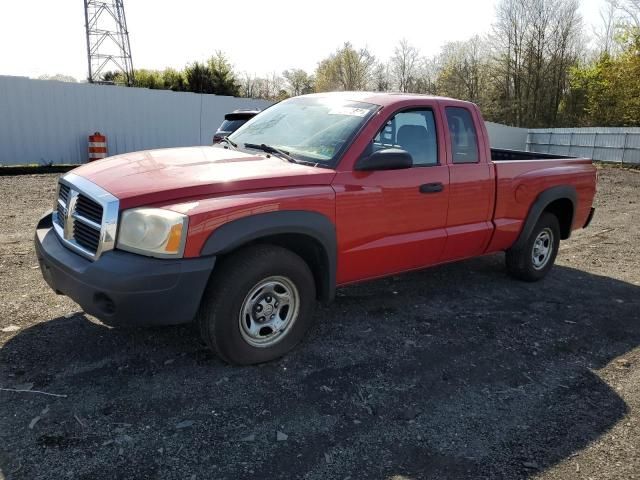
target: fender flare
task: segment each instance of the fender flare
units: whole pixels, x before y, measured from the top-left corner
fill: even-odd
[[[291,210],[262,213],[248,216],[233,220],[220,226],[211,233],[201,250],[200,256],[221,255],[230,252],[252,241],[262,238],[280,234],[302,234],[311,237],[320,244],[326,256],[325,262],[328,267],[326,272],[317,272],[323,284],[319,289],[322,293],[322,300],[331,300],[335,297],[337,262],[337,237],[334,223],[326,216],[316,212]]]
[[[571,201],[573,207],[572,211],[571,226],[575,218],[577,202],[577,194],[576,189],[572,186],[562,185],[549,188],[541,192],[531,206],[528,213],[522,229],[515,243],[511,248],[516,249],[524,247],[532,231],[544,210],[554,201],[562,199],[567,199]],[[571,227],[568,232],[571,233]]]

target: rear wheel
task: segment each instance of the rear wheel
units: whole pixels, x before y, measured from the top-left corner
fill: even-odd
[[[225,361],[236,364],[255,364],[275,359],[286,353],[300,341],[311,324],[315,300],[315,286],[312,274],[307,264],[296,254],[281,247],[270,245],[256,245],[238,251],[222,261],[212,278],[203,298],[197,318],[203,340]]]
[[[560,239],[560,229],[557,217],[550,213],[543,213],[533,229],[523,247],[516,249],[511,249],[506,252],[506,264],[508,273],[516,278],[527,281],[536,281],[542,279],[553,266],[558,251]]]

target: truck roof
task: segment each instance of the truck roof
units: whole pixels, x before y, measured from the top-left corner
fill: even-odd
[[[446,97],[423,94],[396,92],[383,92],[361,91],[346,91],[342,92],[326,92],[303,95],[306,97],[314,97],[318,98],[325,97],[332,97],[355,101],[365,102],[384,106],[405,101],[431,99],[445,99],[451,101],[459,102],[465,104],[473,104],[470,102]]]

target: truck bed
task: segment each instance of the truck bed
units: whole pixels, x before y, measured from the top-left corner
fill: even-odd
[[[596,170],[589,159],[528,152],[492,149],[492,163],[495,169],[496,199],[494,214],[494,221],[496,229],[492,242],[492,250],[507,249],[515,241],[530,207],[539,193],[557,185],[573,186],[577,194],[577,203],[574,218],[573,228],[579,228],[583,226],[588,216],[595,192],[595,184]],[[495,155],[504,157],[496,160]]]
[[[574,158],[577,158],[575,157],[552,154],[515,150],[491,148],[491,160],[495,162],[498,161],[508,161],[531,160],[567,159]]]

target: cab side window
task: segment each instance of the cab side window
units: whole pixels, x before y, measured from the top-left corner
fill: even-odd
[[[478,163],[478,145],[476,129],[470,112],[466,108],[456,107],[447,107],[445,110],[451,141],[451,147],[453,163]]]
[[[411,154],[414,166],[429,166],[438,164],[438,150],[434,116],[432,111],[427,109],[400,112],[390,119],[376,136],[373,141],[373,151],[389,148],[399,148],[405,150]]]

